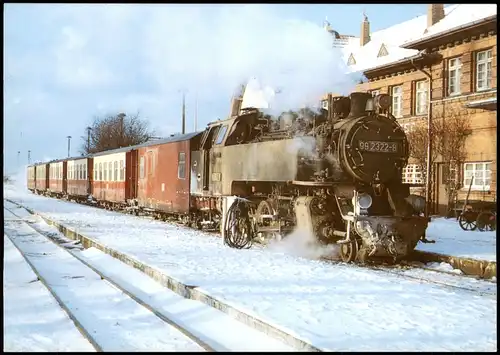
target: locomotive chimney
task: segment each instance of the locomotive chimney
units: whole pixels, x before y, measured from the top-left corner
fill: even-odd
[[[366,113],[366,109],[367,101],[372,97],[370,93],[358,92],[353,92],[355,93],[351,93],[350,98],[351,105],[350,109],[350,113],[349,116],[357,116],[362,115]]]
[[[427,18],[427,28],[431,27],[432,26],[441,20],[445,17],[444,6],[444,4],[430,4],[428,5]]]
[[[362,46],[366,45],[370,40],[370,24],[366,15],[367,14],[362,14],[364,15],[364,19],[361,25],[360,44]]]

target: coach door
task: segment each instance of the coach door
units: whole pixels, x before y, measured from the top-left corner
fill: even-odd
[[[203,165],[204,170],[203,173],[203,190],[209,190],[210,186],[210,164],[211,166],[210,157],[210,149],[212,148],[213,142],[220,128],[220,125],[211,127],[208,131],[206,131],[203,137],[200,145],[203,152],[203,156],[204,160]]]
[[[138,150],[133,150],[126,153],[126,199],[133,199],[137,198],[137,186],[138,180],[137,182],[138,162]]]

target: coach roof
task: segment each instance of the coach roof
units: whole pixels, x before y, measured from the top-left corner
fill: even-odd
[[[145,142],[138,145],[124,147],[100,152],[90,155],[92,157],[108,155],[123,152],[128,152],[128,151],[144,147],[164,144],[183,141],[192,139],[198,135],[203,133],[203,131],[199,132],[195,132],[184,134],[175,135],[168,138],[163,139],[159,139]]]

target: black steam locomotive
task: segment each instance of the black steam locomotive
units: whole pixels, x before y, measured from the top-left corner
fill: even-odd
[[[428,219],[421,216],[425,203],[422,197],[410,195],[409,186],[402,183],[402,170],[407,163],[409,152],[406,134],[389,111],[391,97],[387,95],[372,96],[367,93],[356,92],[346,97],[337,97],[332,100],[327,114],[305,114],[299,117],[283,114],[279,120],[273,120],[256,109],[241,109],[241,101],[233,101],[233,115],[230,119],[210,124],[201,138],[200,150],[191,153],[198,166],[192,167],[193,180],[198,181],[206,199],[216,200],[207,204],[222,213],[222,232],[226,244],[236,248],[248,247],[254,239],[282,238],[295,229],[313,234],[319,242],[327,244],[338,243],[342,260],[347,262],[389,257],[395,260],[405,257],[414,249],[427,228]]]

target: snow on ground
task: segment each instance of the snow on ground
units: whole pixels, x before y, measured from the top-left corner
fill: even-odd
[[[7,352],[39,352],[43,351],[54,352],[81,351],[95,351],[91,344],[87,341],[77,329],[74,324],[41,282],[37,281],[37,277],[30,267],[9,239],[4,235],[3,303],[4,309],[3,337],[4,341],[3,350]]]
[[[200,232],[164,223],[32,195],[15,189],[6,189],[5,196],[22,202],[35,210],[111,247],[159,269],[186,284],[194,285],[233,306],[302,338],[321,348],[339,351],[347,350],[412,351],[466,351],[497,350],[496,320],[497,308],[496,297],[487,297],[402,278],[398,276],[345,265],[334,265],[319,261],[305,259],[266,249],[235,250],[224,246],[219,238]]]
[[[496,232],[492,231],[482,232],[477,230],[473,231],[465,231],[460,228],[458,221],[454,218],[447,219],[445,218],[436,218],[432,220],[426,233],[427,239],[435,240],[435,244],[429,244],[419,243],[417,249],[419,250],[443,254],[482,260],[492,261],[496,261]]]
[[[22,222],[4,221],[5,232],[23,252],[54,291],[101,347],[105,351],[203,351],[200,347],[173,327],[165,323],[148,310],[138,304],[116,288],[104,281],[94,272],[84,265],[70,254],[47,239]]]

